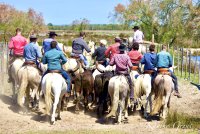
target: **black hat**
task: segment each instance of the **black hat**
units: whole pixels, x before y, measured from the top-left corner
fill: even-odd
[[[57,35],[54,31],[50,31],[52,32],[49,32],[49,36],[53,36],[53,35],[57,36]]]
[[[135,26],[131,29],[135,29],[138,30],[139,28],[139,26]]]
[[[30,36],[30,39],[37,39],[37,36],[34,34]]]
[[[121,45],[120,43],[119,50],[120,51],[125,51],[126,50],[126,46],[123,42]]]

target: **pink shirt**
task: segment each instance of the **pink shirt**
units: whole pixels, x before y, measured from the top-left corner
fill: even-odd
[[[135,50],[131,50],[128,54],[128,55],[130,58],[132,63],[137,64],[139,64],[141,59],[142,59],[142,55],[139,51]]]
[[[111,58],[115,55],[113,54],[118,54],[119,52],[119,48],[118,48],[120,45],[120,43],[116,43],[114,44],[110,46],[109,46],[105,52],[105,56],[108,57],[110,54],[110,57],[108,58],[113,59]]]
[[[110,62],[110,65],[114,65],[115,63],[116,67],[116,72],[122,74],[126,74],[128,71],[128,67],[132,68],[131,67],[133,66],[129,57],[127,54],[115,54],[112,58]]]
[[[28,43],[26,38],[19,34],[11,38],[10,42],[9,43],[9,47],[8,45],[9,49],[13,49],[13,54],[16,55],[23,55],[24,47],[27,43]]]

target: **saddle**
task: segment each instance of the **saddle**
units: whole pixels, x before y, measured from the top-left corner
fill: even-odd
[[[144,74],[147,74],[151,75],[155,72],[152,70],[146,70],[145,69]]]
[[[98,61],[97,60],[98,64],[103,64],[105,62],[103,61]]]
[[[48,70],[48,73],[61,73],[61,71],[59,70]]]
[[[25,61],[23,65],[24,66],[29,65],[30,66],[34,66],[35,68],[36,65],[34,61]]]
[[[77,60],[78,59],[80,59],[80,56],[78,55],[72,55],[74,56],[71,55],[70,57]]]
[[[136,71],[138,71],[138,68],[140,67],[136,66],[132,66],[131,70]]]
[[[158,70],[158,74],[167,75],[171,76],[171,73],[170,73],[168,68],[159,68]]]

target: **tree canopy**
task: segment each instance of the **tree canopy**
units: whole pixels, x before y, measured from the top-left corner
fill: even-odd
[[[130,0],[128,5],[124,5],[120,4],[116,5],[114,15],[117,20],[123,24],[130,27],[134,25],[139,25],[143,31],[147,40],[150,40],[153,33],[155,35],[155,39],[157,42],[164,43],[172,45],[173,44],[191,45],[192,44],[198,43],[198,39],[200,38],[200,1],[184,0]],[[199,48],[198,44],[195,45]]]

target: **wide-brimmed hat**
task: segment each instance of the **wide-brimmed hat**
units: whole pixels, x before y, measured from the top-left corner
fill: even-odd
[[[53,35],[57,36],[57,35],[54,31],[50,31],[52,32],[49,32],[49,36],[53,36]]]
[[[125,43],[121,43],[123,44],[120,44],[119,49],[119,51],[125,51],[126,50],[126,46]]]
[[[30,39],[37,39],[37,36],[34,34],[30,36]]]
[[[139,29],[139,26],[135,26],[131,29],[137,29],[135,30]]]
[[[100,43],[104,45],[107,45],[107,41],[105,39],[101,39],[103,40],[100,40]]]

